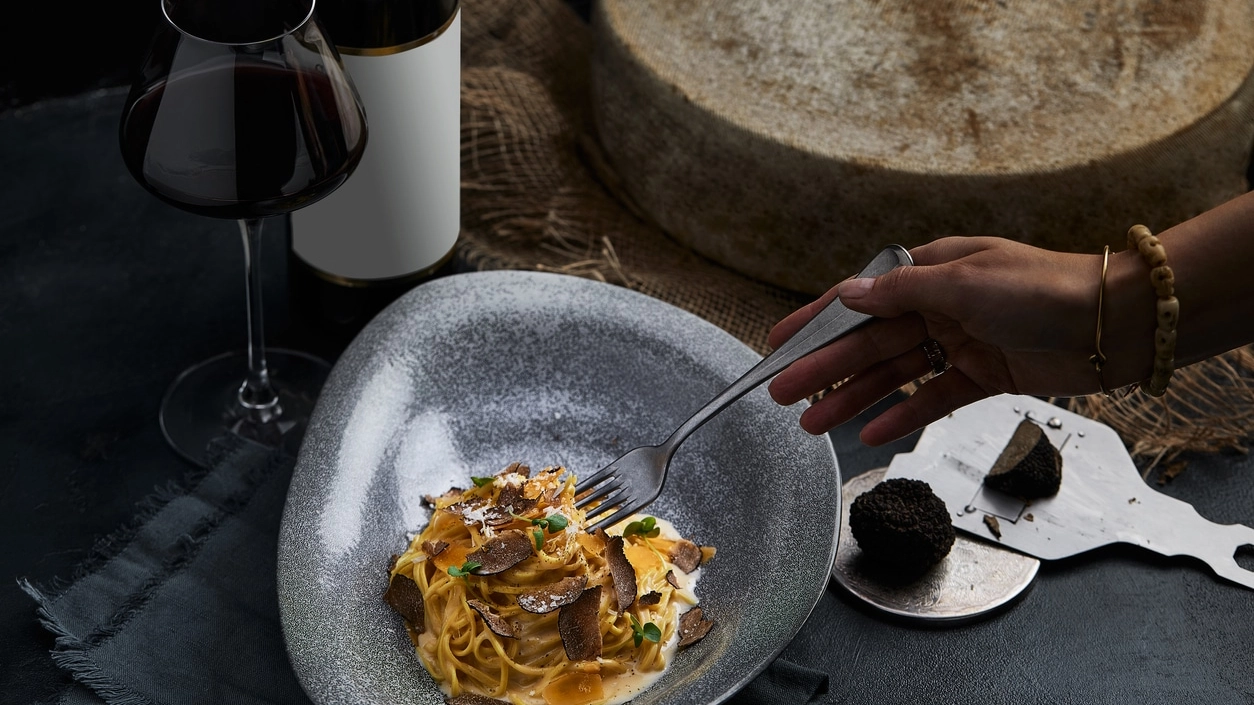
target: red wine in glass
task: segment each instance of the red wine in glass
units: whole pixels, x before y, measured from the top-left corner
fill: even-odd
[[[204,465],[209,441],[228,432],[295,452],[329,364],[305,353],[265,348],[257,253],[264,222],[322,199],[346,181],[361,158],[367,139],[366,117],[356,91],[332,43],[326,39],[314,11],[314,0],[159,0],[163,18],[124,107],[119,132],[123,159],[135,179],[154,196],[182,210],[209,217],[238,220],[244,244],[249,343],[244,353],[225,353],[182,372],[165,394],[160,416],[163,432],[176,451],[194,463]]]

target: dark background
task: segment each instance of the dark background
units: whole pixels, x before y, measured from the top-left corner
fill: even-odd
[[[9,13],[0,30],[0,112],[49,98],[73,95],[81,92],[124,85],[130,81],[131,73],[142,59],[150,36],[160,15],[160,0],[119,0],[95,2],[72,0],[69,4],[45,1],[26,4],[24,18]],[[592,0],[566,0],[586,20]]]
[[[0,27],[0,109],[7,110],[48,98],[66,96],[95,89],[124,85],[142,57],[160,11],[159,0],[115,0],[111,2],[89,2],[85,0],[73,0],[68,4],[49,2],[24,3],[25,18],[10,12]]]

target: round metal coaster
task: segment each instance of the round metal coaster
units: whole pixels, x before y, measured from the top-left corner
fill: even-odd
[[[1040,564],[1038,559],[968,537],[959,531],[949,554],[938,564],[915,581],[904,584],[888,584],[868,570],[848,524],[849,508],[854,499],[880,482],[888,468],[879,468],[854,477],[845,482],[842,489],[842,521],[837,554],[831,574],[849,592],[878,609],[907,619],[946,624],[960,624],[986,617],[1011,604],[1024,594],[1036,577]]]

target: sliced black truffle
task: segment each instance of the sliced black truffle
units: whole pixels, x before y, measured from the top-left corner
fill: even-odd
[[[474,611],[478,613],[492,632],[502,637],[513,638],[517,637],[516,627],[496,613],[492,606],[479,600],[471,599],[466,602]]]
[[[686,573],[690,573],[702,563],[702,550],[694,543],[682,538],[675,542],[669,552],[670,559],[672,563]]]
[[[679,582],[678,578],[672,570],[668,570],[665,576],[666,581],[670,584],[676,589],[682,589],[682,586]]]
[[[445,698],[446,705],[508,705],[507,702],[472,693],[463,693],[459,695]]]
[[[1055,495],[1060,488],[1062,469],[1061,453],[1050,441],[1040,426],[1026,419],[1019,423],[1010,440],[997,459],[983,481],[989,487],[1023,499],[1040,498]]]
[[[529,478],[531,471],[529,466],[520,462],[514,462],[509,465],[500,472],[499,471],[498,476],[503,476],[511,474],[518,474],[525,478]]]
[[[522,592],[517,599],[518,605],[525,611],[538,614],[542,614],[550,612],[575,601],[582,594],[587,582],[587,576],[570,576],[562,579],[554,583]]]
[[[425,505],[429,507],[434,508],[439,500],[446,499],[453,499],[461,496],[464,492],[463,488],[452,487],[441,495],[437,496],[427,494],[422,496],[422,500]]]
[[[634,568],[626,557],[623,546],[624,542],[621,536],[607,537],[605,554],[614,586],[617,608],[620,612],[629,608],[636,598],[637,588],[637,580]]]
[[[424,602],[421,590],[413,580],[404,574],[394,574],[389,582],[389,586],[384,594],[384,601],[404,619],[407,624],[418,633],[422,633],[425,629],[425,619]]]
[[[656,591],[652,591],[641,596],[638,601],[641,606],[651,606],[659,604],[662,596],[660,592]]]
[[[678,648],[686,648],[699,641],[710,631],[714,623],[703,618],[703,610],[698,606],[694,606],[680,616],[679,631],[680,639],[678,643]]]
[[[484,518],[484,525],[492,527],[498,527],[508,525],[514,521],[514,517],[511,515],[506,507],[497,506],[493,506],[486,509],[483,514]]]
[[[443,510],[456,516],[468,525],[484,523],[489,509],[488,503],[483,497],[473,497],[447,506]]]
[[[947,508],[926,482],[908,478],[893,478],[882,482],[855,498],[849,509],[849,524],[853,536],[866,559],[873,564],[884,569],[895,578],[905,579],[917,577],[943,559],[951,549],[956,537]]]
[[[522,514],[533,508],[537,503],[539,499],[526,499],[523,495],[523,488],[521,484],[508,484],[500,490],[497,500],[497,507],[511,522],[514,518],[508,513]]]
[[[602,649],[602,639],[599,624],[599,614],[601,595],[601,586],[594,586],[583,591],[578,599],[560,609],[558,620],[558,628],[567,657],[572,661],[594,660],[600,657]]]
[[[427,541],[423,542],[422,547],[424,552],[428,557],[433,558],[437,556],[447,549],[449,544],[444,541],[440,540],[438,541]]]
[[[999,520],[994,516],[986,514],[983,518],[983,522],[986,526],[991,534],[997,539],[1001,539],[1001,533]]]
[[[501,533],[490,539],[477,550],[467,555],[465,559],[481,564],[471,572],[478,575],[491,575],[505,571],[532,555],[532,539],[525,533],[518,530],[510,530]]]

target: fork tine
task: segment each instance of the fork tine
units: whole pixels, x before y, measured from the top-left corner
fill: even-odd
[[[602,515],[610,511],[615,509],[622,504],[635,499],[627,487],[619,487],[605,496],[603,500],[595,506],[585,511],[584,520],[586,522],[599,515]]]
[[[593,524],[589,525],[587,530],[590,534],[598,529],[606,529],[635,513],[647,503],[637,501],[630,504],[621,505],[618,509],[607,517],[596,520]]]
[[[592,488],[606,479],[613,475],[617,468],[617,460],[592,475],[581,479],[576,484],[575,491],[577,495],[582,493]]]
[[[603,498],[612,493],[622,489],[622,482],[620,478],[613,478],[591,492],[591,493],[577,499],[575,506],[580,509],[597,500]]]

